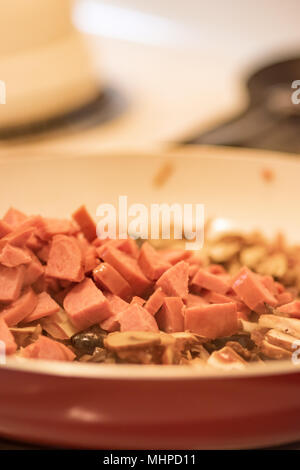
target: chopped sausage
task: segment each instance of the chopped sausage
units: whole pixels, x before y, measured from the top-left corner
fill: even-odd
[[[147,242],[144,242],[141,248],[138,260],[139,265],[147,278],[153,281],[155,281],[167,270],[172,266],[169,262],[163,260],[159,253]]]
[[[32,259],[29,254],[24,251],[23,249],[8,244],[6,245],[5,245],[0,254],[0,264],[4,265],[4,266],[12,268],[23,264],[27,264],[31,262]]]
[[[25,266],[23,265],[11,268],[4,266],[0,265],[0,303],[9,303],[15,301],[19,297],[24,280],[25,272]]]
[[[96,237],[97,236],[96,231],[96,225],[93,219],[92,219],[85,206],[84,205],[80,207],[71,215],[76,222],[80,228],[82,232],[88,241],[92,242]]]
[[[268,290],[262,282],[258,275],[249,270],[249,269],[245,267],[233,278],[232,287],[235,292],[240,300],[246,304],[250,309],[254,310],[260,305],[264,303],[273,306],[277,306],[277,301],[273,294]]]
[[[165,295],[163,291],[159,286],[154,292],[148,299],[145,304],[145,309],[154,316],[159,310],[161,307],[163,303],[165,296]]]
[[[110,264],[106,263],[100,263],[93,271],[93,278],[96,284],[103,288],[127,301],[131,298],[133,293],[131,287],[128,282],[124,279],[120,273],[113,268]]]
[[[15,326],[25,318],[30,315],[35,308],[38,300],[36,295],[31,288],[28,288],[19,298],[1,311],[0,312],[0,318],[4,319],[9,327]]]
[[[60,306],[53,300],[47,292],[43,292],[39,294],[38,295],[37,304],[35,308],[23,321],[26,322],[31,322],[44,317],[52,315],[60,310]]]
[[[72,322],[77,328],[85,329],[104,320],[111,315],[111,312],[107,298],[103,294],[100,289],[98,289],[92,280],[87,278],[71,289],[66,296],[63,303],[64,307]]]
[[[144,296],[148,292],[151,287],[151,283],[146,277],[143,273],[135,259],[123,252],[111,246],[110,246],[103,252],[102,257],[104,261],[113,266],[127,281],[130,285],[134,294],[140,296]]]
[[[160,330],[170,333],[180,332],[184,330],[184,314],[183,316],[184,305],[182,299],[179,297],[165,297],[162,307],[156,316],[156,320]]]
[[[84,274],[82,253],[78,244],[78,243],[74,237],[63,235],[55,235],[53,239],[45,272],[48,276],[73,282],[81,282],[84,278]]]
[[[200,268],[197,272],[192,280],[192,285],[195,285],[199,287],[214,291],[217,293],[225,295],[227,293],[230,287],[229,283],[222,277],[222,275],[212,273],[207,270]]]
[[[237,308],[236,303],[232,302],[231,303],[219,304],[211,304],[204,306],[198,306],[186,308],[185,313],[185,330],[192,332],[211,339],[222,337],[230,336],[238,331],[238,325]]]
[[[189,266],[185,261],[180,261],[180,262],[168,269],[158,280],[156,284],[157,287],[161,287],[165,294],[169,296],[182,297],[180,298],[186,299],[188,294],[188,274]]]
[[[123,331],[159,331],[157,324],[153,316],[144,308],[138,304],[134,303],[129,305],[127,309],[123,311],[119,319],[120,325],[120,329],[123,333]]]

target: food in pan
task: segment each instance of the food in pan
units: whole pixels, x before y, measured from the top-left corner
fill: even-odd
[[[201,252],[186,251],[181,241],[136,241],[131,238],[101,240],[96,235],[96,225],[83,205],[73,214],[72,219],[52,219],[40,216],[29,216],[11,207],[0,221],[0,340],[7,356],[14,356],[16,360],[37,359],[109,364],[116,363],[185,365],[226,370],[243,369],[250,363],[292,359],[300,341],[300,301],[298,297],[300,285],[300,247],[288,246],[281,234],[271,242],[258,233],[245,235],[238,233],[227,234],[208,240]]]

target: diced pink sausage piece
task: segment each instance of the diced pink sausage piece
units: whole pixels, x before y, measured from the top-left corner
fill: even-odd
[[[15,353],[17,349],[17,345],[12,334],[9,329],[8,326],[5,321],[1,316],[0,318],[0,342],[3,342],[5,345],[5,354],[10,355]]]
[[[171,267],[171,264],[163,259],[159,254],[148,242],[144,242],[142,246],[139,254],[138,261],[140,267],[147,278],[153,281],[155,281],[167,270]]]
[[[86,278],[80,283],[71,289],[67,294],[64,299],[63,305],[73,324],[80,329],[84,329],[90,326],[101,322],[111,315],[111,312],[107,298],[103,294],[100,289],[99,290],[90,278]]]
[[[209,303],[214,303],[214,304],[231,302],[233,301],[232,297],[218,293],[218,292],[209,291],[203,294],[203,298]]]
[[[146,310],[154,316],[162,306],[165,297],[166,297],[162,289],[159,286],[149,298],[144,306]]]
[[[198,306],[187,308],[185,311],[185,330],[201,335],[210,339],[214,339],[219,337],[230,336],[238,331],[238,325],[237,308],[236,303],[232,302],[233,303],[217,304],[212,304],[205,306]]]
[[[79,282],[83,280],[84,276],[83,262],[82,253],[76,239],[72,237],[64,235],[55,235],[53,239],[49,254],[48,262],[46,268],[46,274],[55,278],[67,280],[73,282]]]
[[[112,315],[99,324],[103,330],[110,332],[119,330],[120,328],[119,318],[123,311],[127,309],[129,305],[128,303],[123,300],[119,297],[115,295],[109,293],[105,295],[109,302],[110,310],[112,311]]]
[[[210,273],[218,275],[227,274],[225,268],[223,266],[216,264],[212,264],[208,266],[207,269]]]
[[[199,296],[200,295],[188,294],[187,298],[186,299],[186,306],[189,307],[200,305],[208,305],[209,302],[203,297]]]
[[[5,222],[9,225],[14,228],[21,224],[23,222],[27,219],[27,216],[25,214],[18,210],[12,207],[8,209],[3,218],[4,223]]]
[[[49,256],[51,244],[47,244],[45,245],[36,252],[38,253],[36,253],[39,259],[45,263],[47,263]]]
[[[43,275],[45,270],[43,265],[42,265],[37,257],[32,253],[30,253],[30,254],[32,261],[27,266],[26,264],[26,269],[24,279],[23,286],[30,286],[34,283]]]
[[[26,317],[23,321],[27,323],[27,322],[31,322],[44,317],[49,316],[53,314],[58,312],[60,310],[60,306],[53,300],[47,292],[43,292],[37,295],[38,298],[36,307],[35,308],[30,315]]]
[[[39,228],[42,222],[42,216],[33,216],[26,218],[26,220],[20,224],[4,237],[0,238],[0,250],[7,243],[16,246],[23,247],[33,234],[36,229]]]
[[[98,255],[97,254],[96,247],[88,242],[88,241],[81,233],[77,235],[77,241],[82,252],[84,268],[84,272],[87,273],[91,272],[95,268],[96,268],[99,263]]]
[[[278,292],[278,288],[275,281],[274,280],[271,276],[261,276],[260,279],[263,284],[275,297]]]
[[[221,275],[214,274],[204,269],[200,268],[197,272],[192,280],[192,284],[197,286],[203,288],[214,291],[221,294],[225,294],[230,288],[229,283],[226,282]]]
[[[132,303],[130,304],[136,303],[142,306],[144,306],[145,302],[146,301],[142,298],[138,296],[133,296],[133,297],[130,303]]]
[[[0,254],[0,264],[1,264],[7,267],[15,267],[23,264],[27,264],[31,262],[31,258],[28,253],[27,253],[23,250],[17,247],[8,244],[6,245],[5,245]]]
[[[127,237],[129,238],[119,240],[119,243],[117,247],[120,250],[134,257],[134,258],[138,258],[139,254],[139,249],[137,244],[135,240],[134,239]]]
[[[15,301],[6,308],[0,312],[0,318],[4,319],[9,327],[13,327],[22,321],[28,316],[30,315],[35,308],[37,304],[38,299],[36,295],[31,288],[29,288]]]
[[[93,271],[93,277],[96,284],[103,288],[127,301],[132,297],[132,290],[129,284],[110,264],[106,263],[100,263]]]
[[[107,246],[109,247],[103,251],[102,256],[105,262],[106,262],[113,266],[127,281],[130,285],[132,289],[134,294],[141,296],[145,295],[151,286],[151,282],[145,277],[136,260],[130,256],[115,248],[111,246]]]
[[[85,273],[89,273],[98,266],[99,262],[95,246],[90,245],[85,252],[83,257],[84,259],[84,269]]]
[[[41,227],[37,230],[37,234],[39,238],[43,240],[47,240],[51,239],[55,235],[62,234],[66,235],[72,233],[72,225],[70,221],[66,219],[44,218],[43,217]]]
[[[200,267],[196,264],[191,264],[190,263],[188,272],[189,280],[191,281],[195,275],[199,268]]]
[[[25,266],[21,265],[13,268],[9,268],[5,266],[0,265],[0,303],[9,303],[15,301],[19,297],[23,283],[24,279],[25,271]]]
[[[76,222],[80,228],[87,240],[91,242],[96,239],[97,234],[96,233],[96,224],[94,220],[92,218],[84,205],[80,207],[71,215]]]
[[[173,265],[177,264],[179,261],[186,260],[190,258],[191,254],[189,251],[185,250],[164,249],[159,251],[159,255],[160,254],[162,259],[166,262]]]
[[[300,301],[293,301],[289,303],[288,303],[277,308],[278,311],[295,318],[300,318]]]
[[[39,238],[33,233],[26,242],[26,247],[27,247],[35,253],[40,250],[45,246],[45,242],[43,241]]]
[[[162,307],[157,314],[156,318],[159,329],[168,333],[171,333],[184,331],[184,314],[183,316],[184,305],[180,297],[165,297]]]
[[[0,221],[0,238],[1,238],[9,234],[12,230],[12,229],[5,221],[1,220]]]
[[[24,246],[33,233],[35,228],[31,227],[27,227],[25,228],[18,228],[9,233],[5,236],[1,238],[0,239],[0,249],[1,249],[8,243],[15,246],[22,247]]]
[[[159,331],[157,324],[154,318],[146,309],[135,303],[136,304],[130,304],[128,308],[123,311],[119,319],[120,325],[120,331]]]
[[[67,361],[73,361],[76,357],[74,353],[67,347],[63,344],[59,342],[49,338],[45,336],[39,336],[39,338],[33,343],[23,349],[21,353],[22,357],[28,358],[48,360]]]
[[[294,297],[291,292],[285,291],[287,292],[283,292],[276,295],[277,303],[278,301],[278,306],[281,306],[289,303],[293,301],[294,299]]]
[[[158,280],[156,284],[157,287],[161,287],[167,296],[174,297],[180,297],[184,299],[188,296],[188,274],[189,266],[185,261],[180,261],[180,262],[168,269]]]
[[[260,278],[246,267],[244,267],[233,279],[232,287],[235,292],[240,300],[244,302],[250,309],[254,310],[258,305],[266,303],[272,306],[277,306],[277,301],[273,294],[265,287]]]

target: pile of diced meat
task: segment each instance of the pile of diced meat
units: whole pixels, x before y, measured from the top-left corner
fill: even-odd
[[[182,358],[192,359],[201,353],[208,356],[219,350],[215,345],[224,338],[222,354],[225,362],[233,355],[243,362],[249,358],[260,358],[265,354],[258,349],[268,340],[274,358],[285,358],[289,356],[281,353],[280,334],[293,339],[299,337],[300,302],[295,299],[293,293],[271,277],[257,274],[245,267],[231,277],[221,264],[204,266],[200,256],[193,252],[169,249],[157,250],[147,241],[139,243],[131,238],[114,240],[97,238],[95,223],[83,205],[72,216],[72,220],[29,216],[11,207],[0,221],[0,339],[5,345],[7,355],[29,358],[72,361],[81,357],[92,358],[95,351],[104,361],[109,357],[116,358],[110,362],[123,361],[130,362],[130,357],[123,352],[144,344],[144,351],[157,349],[162,353],[149,355],[147,361],[137,359],[132,362],[183,363]],[[252,337],[248,355],[245,347],[232,338],[246,335],[251,330]],[[181,357],[169,354],[166,347],[175,341],[180,347]],[[280,319],[290,321],[293,328],[279,327]],[[292,339],[285,350],[291,352]]]

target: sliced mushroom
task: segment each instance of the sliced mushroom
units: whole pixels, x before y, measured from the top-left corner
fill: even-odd
[[[40,325],[35,325],[31,326],[19,328],[17,327],[11,327],[10,330],[14,337],[17,344],[21,347],[29,344],[36,339],[37,339],[38,335],[41,334],[42,330]]]
[[[263,259],[266,255],[267,252],[266,247],[259,245],[255,245],[257,246],[251,246],[243,249],[240,255],[240,259],[242,264],[247,266],[252,269],[255,269],[257,266]]]
[[[247,361],[253,360],[256,359],[256,354],[251,351],[248,349],[242,346],[239,342],[235,341],[228,341],[225,345],[231,348],[240,356]]]
[[[161,343],[160,333],[148,332],[137,332],[129,331],[127,332],[118,332],[110,333],[104,340],[104,345],[108,350],[115,351],[125,350],[132,349],[142,349],[162,344]]]
[[[210,248],[210,250],[209,255],[213,262],[218,263],[223,263],[229,261],[235,255],[239,252],[240,248],[240,243],[237,241],[233,241],[231,242],[221,242],[217,243]]]
[[[296,338],[288,334],[282,332],[275,329],[272,329],[267,332],[265,337],[268,342],[276,346],[278,346],[292,352],[295,350]]]
[[[41,324],[43,329],[51,336],[56,339],[64,340],[69,339],[74,335],[80,331],[80,329],[76,328],[70,321],[65,311],[61,309],[59,312],[48,317],[41,319]]]
[[[283,253],[276,253],[270,256],[269,256],[259,264],[257,268],[257,272],[277,278],[282,278],[286,274],[288,267],[288,263],[286,255]]]
[[[209,358],[207,364],[215,368],[224,370],[243,369],[247,366],[247,362],[230,347],[226,346],[219,350],[212,353]]]
[[[291,357],[292,353],[289,351],[280,347],[270,343],[266,340],[262,340],[260,347],[260,350],[264,355],[270,359],[274,359],[279,360],[287,359]]]
[[[242,327],[242,331],[243,331],[250,334],[255,330],[257,329],[257,324],[256,322],[252,322],[245,320],[241,319],[239,320]]]
[[[268,314],[266,315],[261,315],[258,322],[259,326],[271,329],[276,329],[284,333],[288,334],[297,338],[300,338],[300,319],[295,319],[284,317],[277,316],[277,315]]]

